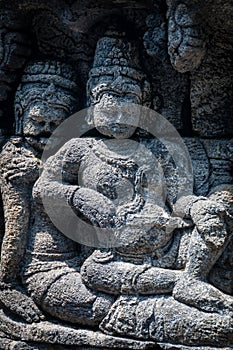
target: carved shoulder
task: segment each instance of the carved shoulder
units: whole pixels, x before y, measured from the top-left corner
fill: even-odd
[[[86,139],[76,138],[78,139],[73,139],[66,144],[65,147],[66,152],[65,152],[63,160],[63,171],[67,171],[71,174],[77,175],[77,172],[79,168],[79,166],[84,157],[88,155],[93,145],[94,140],[90,139]]]
[[[51,178],[56,177],[62,172],[63,176],[63,180],[69,182],[73,176],[77,176],[80,164],[83,158],[89,153],[91,149],[93,144],[93,140],[89,139],[84,139],[79,138],[75,139],[72,139],[65,144],[58,152],[47,160],[44,167],[44,173],[46,176]]]
[[[79,167],[81,162],[85,155],[89,153],[92,147],[93,142],[89,139],[82,139],[78,138],[76,139],[72,139],[65,144],[56,154],[52,156],[46,161],[44,165],[44,169],[40,177],[34,186],[33,191],[33,198],[38,202],[40,202],[42,198],[52,198],[57,200],[59,198],[69,198],[77,188],[77,183]]]

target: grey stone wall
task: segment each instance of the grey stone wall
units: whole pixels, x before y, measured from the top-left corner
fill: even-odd
[[[10,1],[0,0],[0,254],[0,349],[84,349],[233,349],[233,266],[232,243],[233,213],[232,173],[233,145],[232,89],[233,83],[233,5],[231,1],[149,0],[94,0]],[[61,134],[55,132],[60,125],[67,125],[68,135],[62,145]],[[48,160],[43,153],[51,143],[54,148]],[[77,112],[77,122],[69,118]],[[80,219],[88,226],[77,226]],[[102,246],[99,241],[106,235]]]

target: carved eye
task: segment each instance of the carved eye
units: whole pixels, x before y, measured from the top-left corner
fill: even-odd
[[[51,128],[54,128],[58,125],[54,122],[50,122],[49,124]]]
[[[38,115],[36,114],[29,114],[27,117],[27,114],[25,120],[26,118],[26,122],[28,122],[28,119],[33,121],[36,122],[38,121]]]

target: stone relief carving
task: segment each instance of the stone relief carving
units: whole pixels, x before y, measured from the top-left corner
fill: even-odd
[[[117,230],[123,215],[126,227],[121,232],[122,246],[111,251],[96,251],[82,264],[81,273],[84,284],[92,290],[110,295],[119,296],[100,325],[102,331],[115,335],[131,336],[159,341],[173,341],[180,337],[173,329],[163,328],[164,322],[169,324],[175,318],[182,323],[183,332],[189,334],[189,339],[184,340],[193,346],[193,341],[190,335],[189,320],[185,315],[192,314],[193,322],[199,329],[205,327],[215,336],[214,330],[217,322],[219,332],[228,333],[226,339],[222,341],[227,343],[231,336],[231,323],[228,315],[224,320],[226,328],[221,326],[225,314],[231,315],[233,299],[208,283],[208,274],[228,243],[231,236],[231,218],[222,204],[219,191],[215,201],[215,191],[211,198],[191,196],[181,198],[179,204],[175,203],[186,217],[192,220],[194,226],[192,230],[184,272],[179,269],[185,266],[176,267],[176,262],[172,261],[173,242],[171,249],[166,248],[172,240],[171,233],[166,232],[165,228],[170,216],[163,208],[155,204],[148,207],[143,201],[143,196],[139,199],[136,195],[136,183],[134,183],[135,200],[123,197],[123,203],[119,203],[119,207],[114,207],[111,201],[116,195],[114,191],[126,175],[132,182],[137,170],[132,171],[130,142],[123,141],[112,148],[105,142],[104,135],[127,140],[136,131],[130,126],[117,124],[107,112],[110,104],[112,112],[122,102],[145,103],[148,98],[143,98],[146,81],[139,81],[140,73],[133,68],[138,66],[134,50],[121,39],[105,37],[98,42],[93,68],[90,73],[89,87],[91,101],[94,105],[94,125],[103,136],[99,139],[81,139],[73,140],[64,146],[48,163],[35,188],[34,196],[48,197],[64,196],[75,212],[101,228],[110,226]],[[65,184],[54,182],[61,166],[60,161],[65,169],[63,180]],[[83,186],[70,180],[78,176],[79,167],[82,167]],[[187,229],[188,223],[183,222],[180,227],[177,222],[177,229]],[[199,334],[200,342],[206,343],[206,334]],[[225,199],[232,200],[230,192],[225,189]],[[126,315],[130,312],[129,326],[125,321]],[[176,311],[180,304],[180,321]],[[160,318],[165,314],[168,319],[162,322]],[[93,181],[96,182],[97,191],[93,191]],[[87,173],[94,173],[90,180]],[[159,196],[155,189],[154,197]],[[58,294],[54,286],[54,295]],[[163,308],[169,309],[169,315]],[[101,185],[103,177],[105,186]],[[151,220],[148,224],[148,213]],[[146,322],[148,327],[142,328]],[[144,316],[145,309],[149,312]],[[208,312],[212,313],[210,319]]]
[[[4,225],[0,225],[1,256],[0,269],[0,349],[39,349],[148,349],[231,348],[233,344],[232,226],[233,222],[232,165],[232,141],[228,138],[215,139],[215,135],[222,137],[230,135],[229,109],[222,99],[212,105],[212,100],[219,96],[221,88],[226,91],[230,83],[225,70],[219,70],[218,51],[226,53],[223,59],[230,63],[230,50],[226,50],[230,35],[219,51],[219,34],[214,33],[215,51],[209,45],[209,26],[205,27],[202,11],[208,9],[204,4],[173,1],[155,4],[126,4],[113,2],[112,7],[82,2],[82,15],[76,17],[81,5],[60,2],[52,14],[53,3],[45,6],[42,1],[39,13],[32,12],[38,5],[24,3],[22,7],[25,15],[27,5],[33,15],[30,30],[36,37],[35,61],[29,61],[21,71],[30,50],[26,50],[19,66],[12,64],[12,82],[21,79],[15,93],[15,132],[1,136],[0,176]],[[194,193],[177,199],[179,182],[173,161],[159,139],[135,126],[136,109],[132,111],[128,106],[149,107],[160,112],[186,136],[184,140],[190,154],[194,168]],[[66,208],[97,230],[108,229],[122,242],[118,247],[89,249],[67,237],[53,222],[45,207],[46,200],[67,222]],[[93,112],[86,116],[93,134],[70,140],[42,165],[40,158],[51,133],[73,113],[83,108],[85,100]],[[214,68],[214,74],[225,78],[212,93],[210,88],[214,83],[208,67]],[[91,32],[95,27],[90,15],[85,25],[85,6],[90,6],[97,22],[95,34]],[[206,103],[200,97],[200,86],[208,87]],[[218,128],[215,119],[221,108],[223,115]],[[160,175],[165,173],[166,201]],[[2,45],[3,55],[13,44]],[[196,131],[209,138],[192,137]],[[230,107],[230,92],[226,94]],[[71,64],[61,63],[64,58]],[[135,38],[134,30],[141,34]],[[74,229],[70,221],[69,228]]]
[[[165,15],[161,4],[159,4],[159,12],[155,5],[155,13],[149,17],[148,22],[150,37],[149,44],[146,39],[146,47],[149,54],[156,57],[160,56],[165,57],[162,50],[163,43],[167,40],[167,50],[172,64],[175,69],[180,72],[190,72],[190,94],[192,125],[194,131],[201,136],[213,137],[230,136],[232,133],[232,124],[230,116],[232,115],[232,30],[229,26],[230,21],[227,19],[232,10],[232,6],[221,1],[214,1],[210,4],[199,1],[183,1],[169,0],[167,3],[167,21],[163,19]]]
[[[167,1],[168,7],[168,14],[167,12],[168,20],[168,52],[172,63],[177,70],[181,72],[192,71],[200,65],[205,55],[205,41],[203,24],[202,13],[202,3],[197,1],[192,4],[183,2],[171,0],[173,1]]]
[[[15,97],[15,118],[16,136],[11,138],[4,146],[1,155],[1,189],[5,219],[5,232],[2,244],[1,263],[1,301],[13,312],[19,314],[28,321],[37,320],[40,313],[36,306],[21,292],[20,283],[20,270],[25,251],[30,220],[32,187],[39,175],[40,163],[40,157],[48,138],[56,127],[78,107],[78,97],[74,97],[77,86],[75,82],[75,76],[70,67],[58,62],[50,61],[46,62],[30,62],[25,69]],[[12,304],[12,297],[19,299],[19,304]]]

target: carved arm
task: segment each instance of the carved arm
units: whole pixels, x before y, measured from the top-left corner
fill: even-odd
[[[87,143],[81,139],[75,139],[77,140],[72,140],[66,144],[53,156],[48,159],[44,167],[44,170],[34,187],[33,194],[36,201],[40,202],[44,200],[51,203],[52,206],[68,206],[72,208],[76,215],[80,216],[92,223],[94,226],[103,227],[112,227],[114,220],[116,210],[114,204],[105,196],[97,191],[79,186],[78,181],[79,167],[82,161],[83,156],[87,153],[89,149]]]
[[[25,148],[20,139],[18,138],[11,140],[5,145],[1,154],[1,187],[5,220],[5,233],[2,245],[1,260],[1,272],[0,277],[2,282],[15,282],[19,277],[22,258],[24,254],[27,238],[28,228],[30,217],[30,210],[32,186],[39,174],[39,162],[32,152]]]

